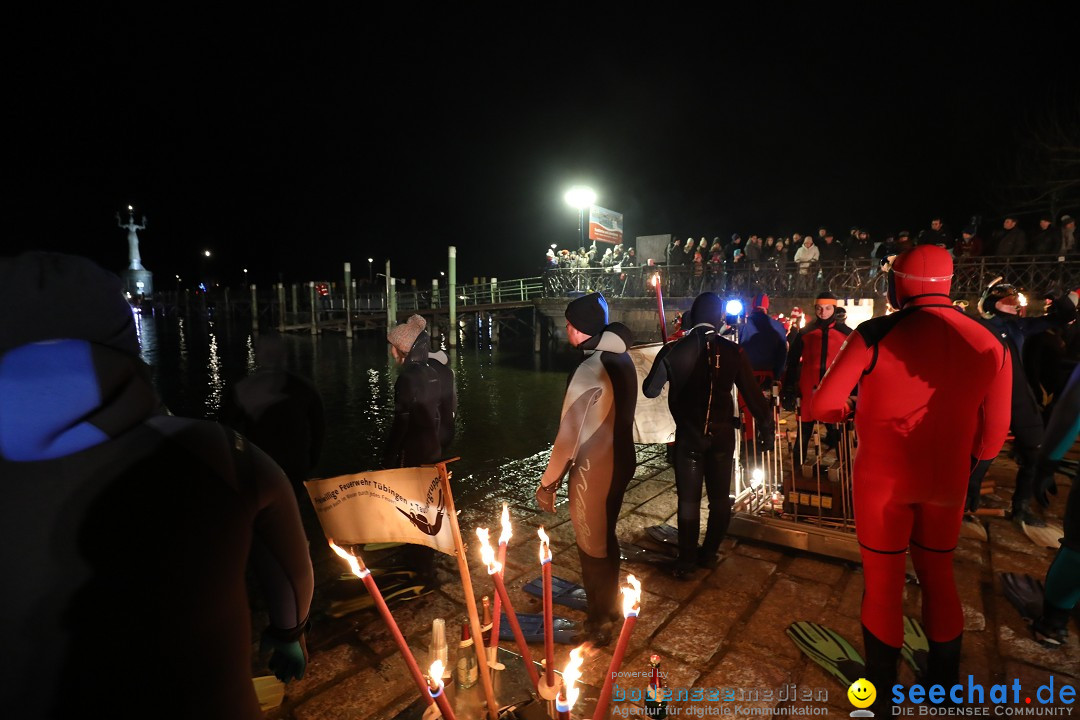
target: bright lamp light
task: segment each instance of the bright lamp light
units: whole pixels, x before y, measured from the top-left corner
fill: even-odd
[[[596,193],[590,188],[583,186],[576,186],[569,189],[564,196],[565,199],[568,204],[580,210],[589,207],[595,203],[596,199]]]

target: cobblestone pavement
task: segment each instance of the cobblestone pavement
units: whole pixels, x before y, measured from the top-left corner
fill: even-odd
[[[799,652],[784,631],[795,620],[816,620],[839,631],[861,649],[859,612],[864,581],[858,564],[729,537],[723,544],[719,566],[680,583],[653,566],[623,564],[623,574],[633,572],[644,584],[641,611],[621,670],[646,671],[650,654],[659,654],[669,687],[731,688],[737,695],[732,702],[672,702],[671,717],[692,717],[704,714],[750,714],[770,708],[846,716],[853,710],[841,685]],[[336,620],[323,614],[330,600],[351,586],[337,579],[344,569],[339,560],[315,551],[317,589],[308,644],[311,658],[305,679],[288,684],[283,705],[267,713],[274,720],[322,720],[419,718],[417,692],[389,634],[374,612],[363,611]],[[1047,683],[1077,685],[1080,674],[1080,647],[1075,619],[1065,649],[1047,650],[1034,642],[1023,621],[1002,594],[998,573],[1008,571],[1044,576],[1054,550],[1036,546],[1007,519],[984,519],[988,540],[961,538],[956,555],[956,576],[966,616],[961,673],[984,685],[1019,682],[1035,701],[1034,690]],[[511,505],[515,536],[510,544],[504,578],[516,612],[541,612],[540,602],[521,588],[539,574],[534,528],[543,523],[551,537],[554,575],[579,583],[582,576],[565,501],[554,516],[538,512],[530,501]],[[617,531],[622,542],[642,539],[644,528],[665,522],[675,525],[676,497],[673,472],[659,453],[640,464],[625,500]],[[442,582],[437,591],[396,607],[393,613],[422,667],[426,668],[432,619],[446,617],[448,637],[453,636],[465,611],[454,558],[440,556],[438,573]],[[590,718],[615,643],[610,647],[590,650],[583,669],[584,690],[572,717]],[[477,525],[496,527],[502,503],[491,497],[461,510],[459,523],[466,538]],[[1007,508],[1016,465],[1003,453],[988,474],[998,485],[986,502]],[[476,597],[495,594],[474,547],[468,551]],[[1045,516],[1059,525],[1069,487],[1058,477],[1060,490]],[[918,617],[921,599],[918,585],[905,586],[905,612]],[[613,702],[612,717],[643,714],[641,701]],[[556,645],[556,668],[564,667],[571,645]],[[556,605],[556,614],[580,621],[584,613]],[[643,678],[627,679],[631,698],[647,684]],[[900,683],[913,683],[911,671],[901,662]],[[790,700],[808,691],[827,700]],[[534,659],[543,657],[543,645],[531,646]],[[255,675],[266,674],[265,665],[255,667]],[[456,650],[451,637],[450,664]],[[498,697],[500,703],[522,698]]]

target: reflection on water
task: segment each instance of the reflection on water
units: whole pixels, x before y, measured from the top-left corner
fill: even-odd
[[[449,454],[462,458],[451,466],[457,497],[487,492],[495,485],[531,499],[556,433],[569,364],[563,362],[557,369],[543,368],[531,351],[520,355],[495,350],[468,348],[449,353],[455,375],[459,405],[455,440]],[[377,469],[393,412],[393,385],[399,370],[389,357],[384,334],[368,330],[350,341],[340,334],[329,333],[313,338],[307,333],[284,335],[289,368],[311,379],[323,396],[327,429],[321,461],[313,474],[327,476]],[[142,358],[151,366],[155,384],[172,413],[183,416],[216,419],[225,390],[252,370],[258,339],[244,323],[216,322],[202,318],[167,318],[141,317]]]

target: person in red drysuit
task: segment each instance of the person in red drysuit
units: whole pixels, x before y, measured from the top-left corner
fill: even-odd
[[[923,245],[897,256],[890,274],[890,303],[900,311],[864,322],[853,331],[811,399],[810,416],[826,422],[840,422],[852,412],[851,390],[859,384],[855,424],[860,446],[853,466],[853,508],[865,579],[861,615],[867,660],[866,677],[879,691],[874,713],[887,712],[903,637],[902,599],[905,580],[905,553],[909,550],[922,590],[923,621],[930,644],[927,676],[919,680],[926,686],[942,684],[947,690],[958,681],[963,614],[953,575],[953,552],[957,544],[973,465],[996,458],[1005,440],[1010,420],[1012,365],[1001,341],[974,319],[954,310],[949,294],[954,265],[948,252],[941,247]]]
[[[808,449],[813,429],[813,419],[809,411],[811,398],[815,388],[824,376],[852,329],[837,321],[835,314],[837,299],[833,293],[826,291],[819,294],[815,301],[815,320],[800,331],[790,343],[787,358],[787,365],[782,384],[781,399],[786,410],[795,410],[795,397],[801,398],[800,421],[801,436],[800,453],[796,460],[801,463],[806,462]],[[822,454],[837,446],[840,438],[839,429],[834,425],[827,426]]]

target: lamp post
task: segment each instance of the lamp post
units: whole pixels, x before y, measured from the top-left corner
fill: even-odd
[[[373,283],[373,258],[369,257],[368,259],[369,267],[369,285]]]
[[[245,289],[248,285],[248,270],[247,268],[243,268],[244,285]]]
[[[597,197],[595,192],[591,188],[584,186],[574,186],[565,193],[564,198],[567,203],[579,210],[579,226],[578,230],[579,242],[579,247],[585,247],[585,210],[595,203]]]

